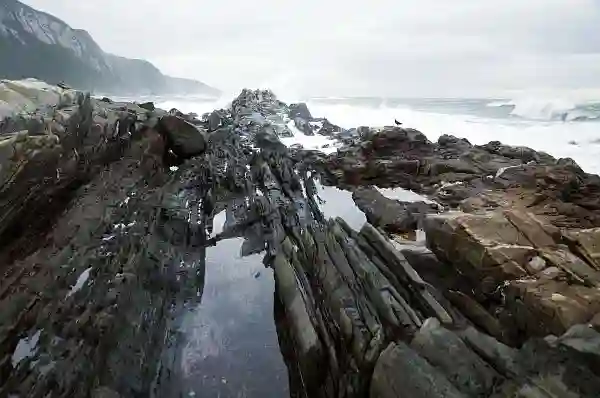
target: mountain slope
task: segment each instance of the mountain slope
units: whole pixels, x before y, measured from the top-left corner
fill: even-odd
[[[181,80],[164,75],[148,61],[125,58],[105,53],[87,32],[83,30],[73,29],[63,21],[46,13],[38,11],[16,0],[0,0],[0,77],[14,79],[33,77],[53,83],[63,81],[79,89],[92,90],[122,94],[161,94],[191,92],[213,95],[220,94],[217,90],[203,83],[186,79],[187,84],[181,84]]]

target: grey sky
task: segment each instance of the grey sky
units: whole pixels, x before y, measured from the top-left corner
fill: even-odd
[[[573,89],[586,90],[600,87],[600,0],[306,0],[295,2],[276,0],[255,0],[251,2],[236,0],[202,1],[190,0],[105,0],[101,1],[63,0],[24,0],[31,6],[52,13],[74,27],[88,30],[105,51],[125,56],[149,59],[166,73],[203,80],[227,91],[246,86],[253,87],[262,86],[299,95],[366,95],[433,96],[497,95],[509,90],[544,90]]]

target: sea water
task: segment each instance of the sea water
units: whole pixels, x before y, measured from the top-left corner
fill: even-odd
[[[483,144],[493,141],[499,141],[505,144],[523,146],[546,152],[558,158],[567,157],[573,158],[587,172],[600,173],[600,118],[600,107],[595,103],[578,105],[559,101],[523,100],[523,103],[490,99],[486,100],[459,99],[411,100],[394,100],[374,99],[369,101],[317,99],[308,102],[313,115],[321,115],[329,118],[331,122],[345,127],[393,125],[396,119],[405,127],[414,128],[422,132],[432,141],[437,140],[442,134],[449,134],[468,139],[472,144]]]
[[[510,145],[528,146],[536,150],[544,151],[558,158],[571,157],[587,172],[600,173],[600,101],[587,100],[578,102],[564,99],[520,98],[515,100],[494,98],[486,99],[423,99],[373,98],[314,98],[304,99],[314,117],[324,117],[345,129],[361,126],[377,127],[393,125],[397,119],[403,126],[418,129],[434,142],[442,134],[449,134],[468,139],[472,144],[484,144],[495,140]],[[180,97],[156,98],[157,106],[166,109],[176,108],[184,112],[193,112],[200,115],[213,109],[226,107],[231,98],[215,100],[199,97]],[[295,139],[283,139],[286,145],[300,144],[304,147],[329,152],[335,151],[335,143],[321,136],[309,137],[294,129]],[[288,103],[299,101],[294,98],[279,98]]]

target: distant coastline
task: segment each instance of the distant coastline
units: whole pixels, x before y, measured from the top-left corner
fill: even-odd
[[[145,60],[127,58],[107,53],[96,43],[89,33],[84,30],[74,29],[61,20],[51,15],[34,9],[16,0],[0,3],[0,78],[19,80],[33,77],[54,84],[64,83],[77,89],[93,92],[108,92],[119,95],[137,95],[200,94],[215,97],[221,95],[219,90],[197,80],[167,76],[151,63]]]

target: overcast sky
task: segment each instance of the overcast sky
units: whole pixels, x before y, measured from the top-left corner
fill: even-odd
[[[55,15],[76,28],[87,29],[105,51],[125,56],[148,59],[168,74],[199,79],[227,91],[237,90],[240,86],[267,87],[300,95],[341,95],[439,96],[498,95],[508,90],[534,90],[587,89],[600,87],[600,0],[310,0],[296,1],[274,0],[204,0],[24,0],[27,4]]]

